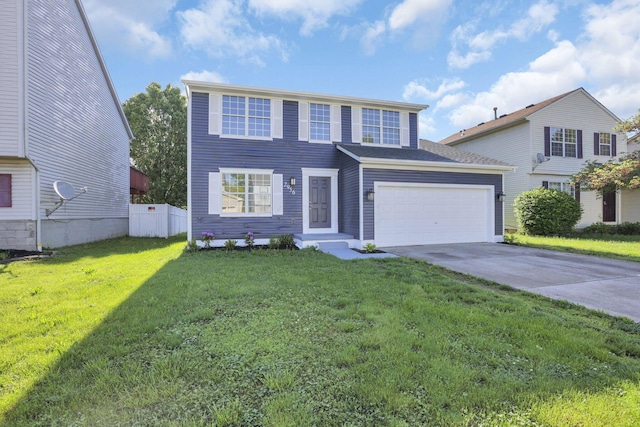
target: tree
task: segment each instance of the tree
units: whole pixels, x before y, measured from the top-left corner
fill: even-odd
[[[163,91],[161,85],[153,82],[146,89],[146,93],[137,93],[123,103],[123,108],[135,138],[131,143],[130,154],[134,166],[149,176],[149,191],[143,199],[146,203],[167,203],[178,207],[187,206],[187,113],[186,100],[177,87],[172,87],[169,83]]]
[[[536,235],[561,235],[570,233],[574,228],[582,216],[582,209],[579,203],[570,195],[564,192],[539,187],[519,194],[514,201],[515,214],[521,229],[525,234]]]
[[[594,190],[601,194],[621,189],[626,189],[631,190],[640,188],[640,149],[621,157],[616,160],[610,160],[604,163],[599,163],[596,161],[588,161],[583,169],[572,177],[571,181],[575,184],[579,184],[581,189]],[[615,130],[621,132],[638,134],[640,131],[640,109],[638,114],[625,121],[620,122],[616,125]]]

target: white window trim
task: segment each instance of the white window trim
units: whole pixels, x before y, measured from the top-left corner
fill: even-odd
[[[216,135],[222,138],[231,139],[270,141],[283,138],[283,99],[270,98],[259,96],[240,95],[231,93],[209,93],[209,114],[208,133],[212,135]],[[236,96],[245,98],[245,135],[222,134],[223,110],[222,106],[223,102],[223,96]],[[249,118],[248,112],[249,110],[249,103],[248,98],[268,99],[270,103],[270,136],[253,136],[248,134]]]
[[[612,133],[606,132],[598,132],[599,136],[598,138],[598,142],[599,148],[598,147],[599,156],[608,157],[613,157],[612,154]],[[602,141],[602,135],[604,134],[609,135],[609,142],[604,144],[600,141]],[[602,154],[602,149],[603,147],[607,147],[609,151],[609,154]]]
[[[550,129],[550,153],[552,157],[573,158],[578,158],[578,129],[569,128],[563,127],[555,127],[551,126]],[[553,130],[556,129],[563,129],[563,134],[562,132],[563,137],[562,142],[553,140],[554,133]],[[576,139],[575,142],[566,142],[566,130],[574,130]],[[553,155],[553,147],[554,143],[557,144],[562,144],[562,155]],[[575,146],[575,156],[567,156],[566,151],[567,144]]]
[[[218,212],[220,217],[270,217],[277,215],[274,211],[274,196],[276,193],[274,190],[274,183],[277,179],[275,178],[274,169],[257,169],[235,168],[220,168],[218,183],[219,191],[219,198],[220,208]],[[271,175],[271,213],[222,213],[222,175],[227,173],[232,174],[256,174]],[[208,196],[212,199],[211,188]],[[283,179],[280,175],[280,181]],[[210,214],[211,212],[211,205],[210,207]]]
[[[367,107],[366,108],[380,111],[380,127],[381,133],[380,137],[381,141],[380,143],[375,143],[363,142],[363,129],[364,125],[362,119],[362,107],[352,107],[352,142],[362,144],[363,146],[382,147],[380,146],[400,148],[410,146],[410,117],[409,112],[406,111],[392,110],[380,107],[379,108]],[[382,124],[382,111],[399,112],[399,139],[399,144],[385,143],[382,139],[382,130],[384,127]]]
[[[299,121],[298,125],[299,133],[299,140],[317,144],[330,144],[342,142],[342,130],[341,105],[328,103],[300,101],[298,109],[299,115]],[[330,136],[329,140],[322,140],[312,139],[310,126],[311,122],[311,103],[319,105],[329,105],[330,116],[329,123]]]
[[[338,169],[303,168],[301,168],[302,174],[302,184],[303,186],[302,197],[303,234],[338,233]],[[311,229],[309,226],[309,178],[310,176],[331,177],[331,227],[322,229],[316,228]]]

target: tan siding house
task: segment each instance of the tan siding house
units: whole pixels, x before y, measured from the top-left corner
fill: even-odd
[[[87,242],[128,234],[129,178],[129,141],[133,137],[91,30],[80,0],[63,0],[52,3],[46,0],[8,0],[0,3],[0,172],[3,177],[1,192],[9,195],[0,199],[0,248],[32,250]],[[65,181],[77,188],[88,186],[87,193],[51,212],[60,199],[53,189],[53,181]]]
[[[505,229],[518,229],[513,207],[514,198],[524,191],[541,186],[563,190],[575,195],[583,207],[583,215],[578,225],[579,229],[595,222],[620,223],[626,221],[640,221],[640,192],[621,192],[600,197],[594,192],[572,188],[568,183],[571,176],[579,171],[588,160],[603,162],[628,152],[626,135],[613,130],[619,119],[586,91],[580,88],[530,106],[444,138],[440,143],[507,162],[517,167],[516,171],[505,173]]]

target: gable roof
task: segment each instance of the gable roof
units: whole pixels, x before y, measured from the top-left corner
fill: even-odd
[[[503,115],[491,121],[481,123],[473,128],[463,130],[453,134],[438,142],[441,144],[450,145],[455,145],[476,136],[512,126],[526,121],[528,117],[535,113],[552,104],[577,92],[582,92],[602,108],[616,120],[619,121],[619,119],[585,90],[581,88],[573,90],[543,101],[536,104],[532,104],[524,108],[508,114]]]
[[[513,166],[507,163],[476,154],[424,140],[420,140],[423,149],[416,149],[389,147],[364,146],[352,144],[341,144],[337,145],[338,150],[348,155],[361,163],[384,163],[392,165],[438,166],[443,167],[503,170],[513,170]]]

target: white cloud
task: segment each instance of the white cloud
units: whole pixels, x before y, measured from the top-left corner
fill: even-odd
[[[177,0],[139,0],[135,1],[121,0],[115,0],[107,2],[101,2],[97,0],[85,0],[84,5],[92,27],[99,41],[103,44],[112,44],[123,50],[127,51],[131,54],[140,55],[152,59],[169,57],[172,52],[172,44],[169,38],[160,34],[157,28],[170,17],[171,12],[176,4]]]
[[[377,21],[372,24],[365,24],[365,28],[364,35],[360,38],[360,42],[363,49],[366,55],[373,55],[380,43],[386,30],[386,25],[384,21]]]
[[[452,0],[405,0],[394,8],[389,18],[389,27],[392,31],[404,29],[415,24],[420,24],[426,22],[437,22],[451,4]]]
[[[493,107],[498,107],[498,114],[509,113],[523,108],[527,105],[541,101],[577,88],[587,76],[587,72],[580,62],[578,49],[570,41],[561,41],[554,48],[530,63],[528,69],[522,72],[513,72],[505,74],[487,91],[478,93],[470,102],[455,109],[449,115],[450,122],[461,129],[468,128],[493,118]]]
[[[453,47],[448,56],[448,66],[455,69],[462,69],[467,68],[476,63],[488,60],[491,56],[491,50],[499,43],[511,38],[523,41],[547,27],[554,22],[559,10],[556,5],[546,0],[542,0],[528,8],[526,16],[513,22],[507,30],[499,29],[483,31],[475,35],[472,35],[479,21],[470,22],[459,26],[452,32],[451,38]],[[466,54],[461,54],[459,50],[469,49]]]
[[[464,81],[455,78],[453,79],[444,79],[440,84],[436,90],[429,90],[426,86],[426,82],[415,80],[407,84],[404,88],[403,96],[404,100],[421,99],[433,100],[442,97],[444,94],[461,89],[466,85]]]
[[[273,51],[282,57],[283,62],[288,59],[288,52],[284,47],[284,43],[276,36],[262,33],[254,30],[249,22],[245,17],[245,12],[242,1],[234,0],[205,0],[197,7],[176,13],[181,25],[181,35],[186,46],[194,49],[201,50],[214,57],[236,56],[259,65],[264,65],[263,57]]]
[[[326,27],[331,17],[335,15],[346,15],[355,9],[364,0],[324,0],[320,1],[296,0],[249,0],[249,8],[255,11],[259,14],[269,14],[274,15],[283,19],[302,19],[303,23],[300,30],[301,35],[310,36],[314,31]]]
[[[454,94],[448,94],[442,97],[437,103],[433,111],[444,109],[449,109],[458,106],[469,100],[469,98],[466,94],[462,93],[456,93]]]
[[[428,110],[420,112],[418,117],[419,121],[419,138],[428,138],[428,136],[434,134],[436,130],[435,121],[433,117],[428,116]]]
[[[217,72],[204,70],[200,72],[191,71],[181,75],[180,80],[189,80],[205,82],[220,83],[227,83],[227,80]]]

